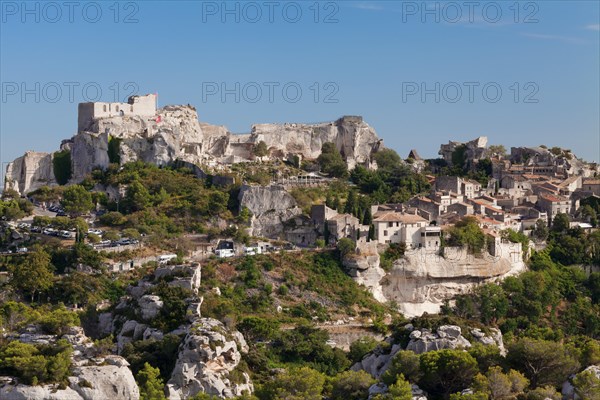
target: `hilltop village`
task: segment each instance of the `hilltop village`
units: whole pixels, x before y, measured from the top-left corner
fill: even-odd
[[[140,399],[203,399],[202,395],[243,399],[312,398],[403,399],[470,398],[587,398],[582,376],[600,380],[600,251],[600,166],[580,159],[568,149],[547,146],[506,148],[481,136],[471,141],[442,144],[437,159],[422,159],[415,148],[402,157],[387,147],[361,116],[345,116],[327,123],[254,124],[248,134],[233,134],[224,127],[200,122],[192,105],[157,107],[156,95],[131,96],[127,103],[80,103],[76,133],[51,153],[29,151],[7,165],[0,215],[0,328],[0,399]],[[536,339],[564,360],[549,374],[529,370],[521,348]],[[450,381],[432,378],[457,372],[430,372],[426,356],[444,350],[443,357],[469,357],[463,378]],[[297,367],[321,386],[319,394],[285,397]],[[515,381],[506,397],[493,397],[490,381],[502,375]],[[24,368],[25,353],[50,360],[39,370]],[[346,395],[349,382],[359,386],[357,398]],[[404,397],[395,397],[399,387],[405,387]],[[498,353],[483,356],[485,346]],[[147,397],[152,385],[158,397]]]

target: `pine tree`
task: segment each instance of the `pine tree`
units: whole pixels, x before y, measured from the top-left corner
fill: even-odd
[[[372,215],[370,207],[367,207],[364,213],[363,219],[362,222],[363,225],[371,225],[372,223]]]
[[[356,192],[354,190],[350,190],[352,191],[349,191],[347,199],[344,208],[344,213],[355,215],[357,210],[358,201]]]
[[[164,393],[164,384],[160,376],[160,372],[158,368],[154,368],[147,361],[137,375],[137,381],[140,392],[140,400],[166,400]]]

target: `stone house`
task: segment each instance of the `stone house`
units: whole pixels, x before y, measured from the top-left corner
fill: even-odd
[[[582,189],[585,191],[589,191],[596,195],[600,196],[600,179],[587,179],[582,182]]]
[[[553,219],[557,214],[562,213],[568,214],[571,208],[571,203],[569,198],[562,196],[543,193],[538,196],[537,208],[547,213],[548,217],[548,223],[551,224]]]
[[[448,206],[447,209],[448,212],[453,212],[457,214],[462,217],[469,215],[473,215],[474,213],[474,209],[473,205],[465,203],[466,202],[459,202]]]
[[[422,244],[421,237],[421,228],[427,227],[430,223],[425,219],[418,215],[393,212],[388,212],[377,216],[373,221],[375,228],[375,237],[380,244],[399,243],[404,242],[408,248],[417,248]]]
[[[349,214],[337,214],[326,221],[329,234],[329,244],[334,244],[343,238],[348,238],[357,241],[365,240],[368,236],[369,227],[365,225],[361,225],[359,219]]]

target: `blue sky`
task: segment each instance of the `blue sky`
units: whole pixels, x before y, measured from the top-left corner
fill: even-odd
[[[28,150],[55,151],[62,140],[76,134],[77,102],[95,99],[97,87],[102,91],[101,101],[113,101],[132,91],[159,94],[159,104],[195,104],[201,121],[227,126],[232,132],[248,132],[252,123],[275,122],[316,122],[333,120],[343,115],[362,115],[388,145],[404,157],[414,147],[425,157],[435,157],[441,143],[487,135],[491,144],[563,146],[588,160],[600,161],[600,1],[581,1],[502,2],[481,2],[471,10],[465,2],[351,2],[228,2],[225,9],[222,2],[179,1],[109,2],[77,2],[73,9],[59,1],[50,6],[39,2],[24,3],[1,1],[0,68],[2,87],[0,125],[0,156],[3,165]],[[69,84],[73,89],[73,98],[69,98]]]

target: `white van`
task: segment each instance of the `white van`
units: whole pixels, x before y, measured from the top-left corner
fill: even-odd
[[[244,248],[244,254],[250,256],[256,255],[258,254],[262,254],[262,249],[258,246],[250,246]]]
[[[215,252],[216,255],[221,258],[227,258],[234,257],[235,255],[235,253],[233,249],[219,249],[215,250]]]
[[[159,256],[157,260],[159,264],[167,264],[168,262],[177,258],[177,255],[175,254],[167,254]]]

